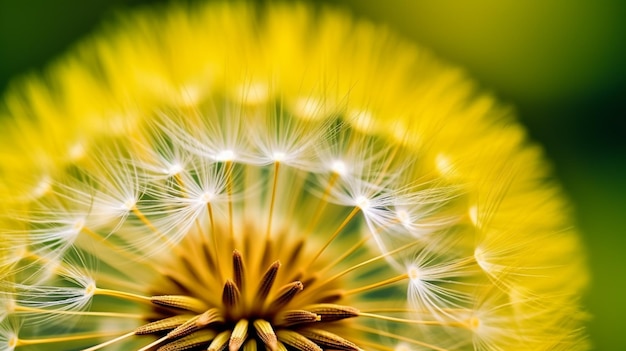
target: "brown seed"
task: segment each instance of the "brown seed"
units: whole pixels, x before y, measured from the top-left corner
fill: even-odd
[[[324,322],[335,321],[343,319],[356,317],[359,316],[359,311],[355,308],[348,306],[339,305],[335,304],[317,304],[306,307],[306,310],[321,316],[321,321]]]
[[[260,281],[256,296],[257,303],[262,304],[267,297],[273,285],[279,269],[281,265],[279,261],[274,261],[276,262],[272,263],[265,273]]]
[[[150,299],[152,303],[163,306],[186,310],[198,313],[201,313],[207,310],[209,306],[201,300],[192,297],[181,295],[161,295],[159,296],[152,296]]]
[[[279,314],[274,323],[278,326],[289,326],[297,324],[317,322],[321,320],[321,316],[312,312],[304,310],[290,310]]]
[[[240,319],[237,323],[233,329],[228,345],[229,351],[238,351],[245,341],[248,335],[248,328],[249,322],[245,319]]]
[[[215,338],[216,334],[213,330],[201,330],[197,332],[166,344],[158,348],[157,351],[180,351],[193,349],[194,347],[201,346],[206,344]]]
[[[177,315],[172,317],[162,319],[149,323],[139,327],[135,330],[135,334],[139,335],[143,335],[150,334],[173,329],[181,325],[194,316],[190,315]]]
[[[361,350],[355,344],[337,335],[327,331],[319,329],[313,329],[307,328],[299,331],[300,334],[326,349],[338,350],[355,351]]]
[[[223,288],[222,301],[223,304],[226,309],[231,310],[237,307],[240,299],[240,293],[237,287],[233,281],[227,280]]]
[[[277,337],[271,325],[267,320],[258,319],[253,322],[253,325],[259,338],[270,350],[275,351],[277,347]]]
[[[324,351],[321,347],[297,332],[287,329],[283,329],[285,330],[280,330],[276,333],[279,340],[285,344],[294,348],[301,351]]]
[[[275,311],[279,310],[288,304],[297,294],[303,290],[304,286],[300,281],[296,281],[282,287],[275,298],[271,303],[269,307],[269,311]]]

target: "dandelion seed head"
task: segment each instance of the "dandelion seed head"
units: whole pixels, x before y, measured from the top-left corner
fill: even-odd
[[[408,272],[409,277],[411,280],[411,281],[415,282],[419,281],[421,276],[419,268],[412,266],[414,267],[409,267]]]
[[[362,196],[357,196],[355,200],[355,205],[359,207],[361,210],[366,211],[370,208],[371,203],[369,199],[367,197],[360,195]]]
[[[94,297],[93,296],[96,291],[96,287],[95,282],[91,281],[93,282],[88,282],[90,283],[85,286],[85,296],[88,298]]]
[[[199,200],[202,204],[206,204],[211,202],[214,197],[214,194],[211,192],[206,192],[202,193],[199,199]]]
[[[276,162],[280,162],[284,160],[287,156],[288,155],[284,152],[277,151],[272,154],[272,159]]]
[[[338,160],[334,160],[331,165],[331,169],[333,172],[343,176],[347,174],[347,168],[346,164],[342,161]]]
[[[222,150],[217,153],[214,157],[216,161],[224,162],[227,161],[231,161],[235,160],[236,155],[234,151],[230,150]]]
[[[182,165],[178,163],[173,163],[169,168],[165,169],[165,174],[167,174],[169,176],[173,176],[178,174],[182,172],[183,171],[183,167]]]
[[[396,211],[397,220],[404,226],[407,228],[411,226],[411,219],[409,213],[405,210],[404,210],[401,209]]]
[[[132,198],[130,198],[123,202],[123,203],[120,208],[126,211],[130,211],[135,207],[136,203],[136,199]]]
[[[19,340],[16,334],[14,333],[10,333],[5,336],[1,337],[2,338],[6,339],[6,350],[9,351],[13,351],[18,346],[18,342]],[[2,344],[2,340],[0,338],[0,345]]]
[[[8,132],[0,141],[0,238],[0,350],[192,350],[511,350],[586,349],[579,296],[587,281],[584,260],[557,186],[545,180],[549,176],[537,150],[526,146],[523,130],[492,99],[472,90],[460,70],[450,67],[426,51],[368,23],[352,20],[343,13],[290,4],[208,3],[191,9],[175,4],[154,12],[140,12],[119,21],[119,27],[91,40],[48,73],[54,86],[32,77],[6,96],[1,127]]]
[[[472,330],[476,330],[481,327],[481,322],[479,318],[475,317],[471,317],[468,321],[467,323],[470,329]]]
[[[74,235],[72,236],[76,235],[82,231],[85,225],[85,220],[82,218],[78,218],[80,219],[75,220],[72,226],[72,230],[69,232],[67,232]]]

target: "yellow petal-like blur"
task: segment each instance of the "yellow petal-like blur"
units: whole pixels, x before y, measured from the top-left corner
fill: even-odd
[[[169,7],[135,13],[84,42],[38,77],[25,77],[4,98],[0,152],[0,236],[0,348],[4,350],[164,350],[261,349],[314,350],[587,350],[580,298],[588,280],[585,259],[564,198],[539,147],[530,143],[509,109],[476,89],[462,70],[370,23],[353,21],[342,12],[286,4],[261,6],[231,3]]]

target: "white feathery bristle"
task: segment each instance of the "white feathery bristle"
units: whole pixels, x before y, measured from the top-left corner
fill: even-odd
[[[422,249],[407,263],[406,272],[410,281],[407,295],[409,302],[416,310],[425,311],[430,311],[433,317],[443,320],[456,320],[461,317],[449,310],[468,308],[472,300],[467,288],[473,285],[467,281],[460,282],[478,274],[472,267],[473,261],[469,258],[454,258],[451,252],[445,252],[446,242],[441,240],[437,245],[429,243]],[[445,248],[440,250],[439,246]],[[444,260],[440,259],[449,256]]]

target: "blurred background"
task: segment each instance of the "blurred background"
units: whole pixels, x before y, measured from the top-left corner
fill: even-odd
[[[549,1],[487,0],[462,1],[450,0],[325,0],[320,2],[345,8],[359,16],[381,23],[406,37],[428,47],[448,61],[465,68],[484,88],[515,108],[522,123],[526,125],[532,138],[543,145],[554,166],[555,173],[575,205],[576,217],[587,247],[593,277],[586,304],[591,316],[588,328],[596,350],[626,350],[626,157],[626,1],[616,0],[577,1],[573,0],[553,0]],[[151,0],[27,0],[0,0],[0,93],[5,90],[10,80],[25,73],[42,70],[45,64],[70,48],[73,43],[98,28],[99,24],[116,13],[157,1]]]

